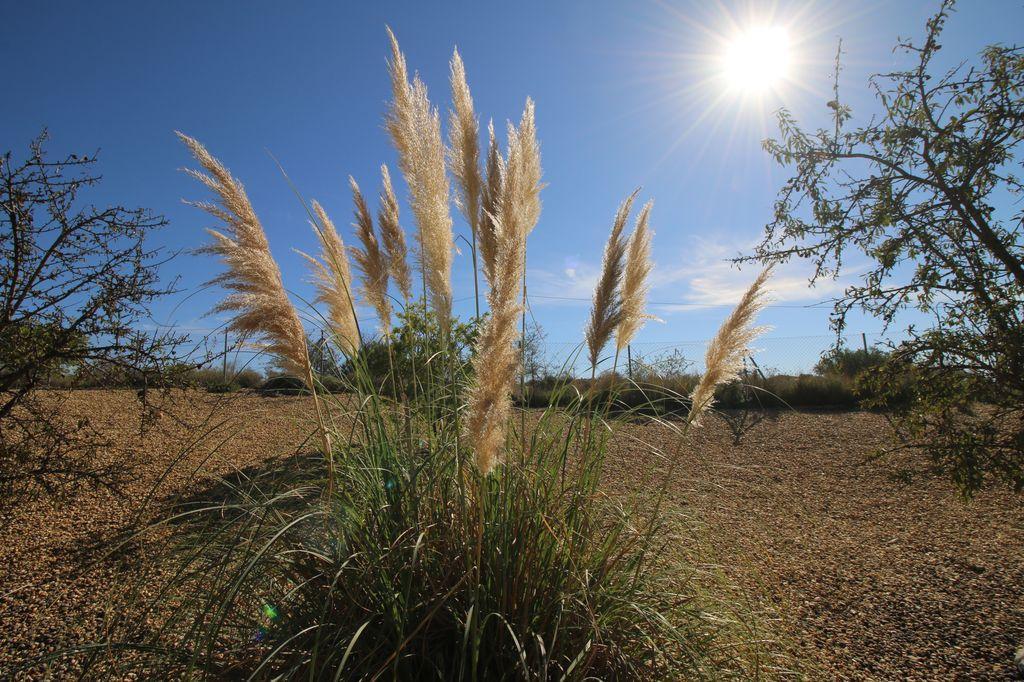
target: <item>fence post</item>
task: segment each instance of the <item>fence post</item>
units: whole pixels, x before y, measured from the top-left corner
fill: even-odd
[[[763,381],[767,379],[765,375],[759,366],[757,362],[753,358],[751,354],[746,356],[750,361],[750,362]]]
[[[632,365],[631,354],[631,345],[627,343],[627,367],[628,377],[631,382],[633,379]]]
[[[868,352],[868,346],[866,338],[866,333],[862,332],[862,338],[863,348],[866,355]]]
[[[318,355],[319,373],[322,377],[325,373],[326,363],[325,350],[326,348],[324,331],[321,330]]]

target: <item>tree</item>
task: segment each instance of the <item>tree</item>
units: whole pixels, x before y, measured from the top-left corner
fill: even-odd
[[[351,382],[356,380],[357,366],[364,368],[366,377],[370,379],[381,394],[410,397],[423,392],[416,384],[424,376],[428,376],[439,385],[460,389],[467,384],[470,368],[469,358],[475,347],[480,331],[482,318],[474,317],[465,322],[453,317],[447,323],[447,334],[439,322],[435,312],[420,301],[409,303],[396,313],[397,323],[388,337],[364,340],[356,360],[345,361],[341,371]]]
[[[942,71],[936,65],[942,30],[954,6],[948,0],[927,24],[923,45],[902,41],[897,48],[913,61],[909,69],[873,76],[869,83],[882,110],[865,125],[853,128],[851,110],[839,97],[840,50],[838,54],[829,128],[804,131],[787,110],[778,112],[780,137],[764,142],[766,150],[793,173],[781,190],[763,241],[752,255],[739,260],[783,261],[804,257],[816,266],[811,280],[838,275],[848,253],[864,254],[874,265],[836,302],[832,326],[841,333],[850,310],[861,309],[893,325],[901,312],[915,307],[936,322],[923,328],[909,324],[906,338],[871,376],[877,394],[912,372],[914,399],[892,413],[902,446],[922,449],[969,494],[990,478],[1001,479],[1020,491],[1024,486],[1024,253],[1019,198],[1024,187],[1014,172],[1024,131],[1024,49],[994,44],[984,49],[977,60]]]
[[[520,371],[524,381],[533,384],[549,376],[552,372],[552,368],[547,359],[546,348],[547,334],[539,323],[534,320],[525,325],[524,329],[525,333],[516,342],[518,352],[522,358]]]
[[[345,355],[335,348],[330,337],[322,333],[312,334],[306,333],[306,347],[314,373],[318,377],[322,379],[326,377],[339,378],[344,375]],[[269,365],[270,374],[281,376],[289,375],[290,370],[286,363],[277,358],[273,358]]]
[[[62,419],[55,401],[37,395],[36,388],[57,373],[70,382],[95,380],[95,374],[116,374],[118,379],[146,387],[166,380],[168,368],[183,369],[172,356],[181,338],[170,334],[149,335],[140,330],[152,300],[170,290],[157,283],[157,251],[145,249],[146,234],[165,225],[164,219],[143,209],[101,208],[83,203],[81,194],[101,179],[90,171],[97,157],[70,155],[54,162],[44,155],[45,132],[31,143],[28,158],[17,162],[9,151],[0,158],[0,371],[0,487],[6,493],[26,487],[41,487],[52,492],[85,480],[111,486],[115,469],[94,462],[95,449],[104,442],[85,419],[71,425]]]

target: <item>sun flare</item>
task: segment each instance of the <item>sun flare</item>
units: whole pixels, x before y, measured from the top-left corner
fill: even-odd
[[[788,32],[785,28],[777,26],[767,26],[748,29],[739,33],[727,44],[723,59],[723,76],[731,89],[744,94],[758,94],[777,89],[789,75],[791,60],[790,40]]]

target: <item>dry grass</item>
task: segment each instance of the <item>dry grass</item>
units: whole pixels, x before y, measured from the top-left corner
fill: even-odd
[[[399,165],[410,192],[410,204],[416,224],[419,244],[418,256],[420,267],[431,303],[444,329],[450,324],[452,298],[451,275],[453,244],[452,221],[449,209],[449,184],[445,161],[445,149],[441,136],[439,115],[428,99],[426,87],[417,75],[409,82],[405,58],[393,33],[388,29],[392,52],[389,68],[392,88],[392,97],[387,118],[387,128],[399,156]]]
[[[226,234],[216,230],[207,230],[215,241],[201,250],[219,256],[226,270],[207,284],[217,284],[231,293],[215,308],[215,312],[227,312],[233,315],[227,329],[242,336],[255,337],[265,343],[267,351],[300,376],[306,376],[309,366],[302,324],[286,293],[278,266],[271,254],[266,235],[241,183],[196,140],[180,132],[176,133],[206,172],[188,169],[187,173],[207,186],[217,197],[217,203],[191,202],[224,223]]]
[[[527,236],[536,224],[540,212],[541,168],[532,101],[528,100],[518,129],[510,127],[508,157],[497,219],[494,223],[497,246],[496,261],[487,298],[491,313],[483,327],[473,362],[474,381],[469,394],[465,430],[473,446],[478,469],[484,473],[490,472],[498,461],[505,444],[505,430],[511,411],[511,394],[520,360],[516,347],[518,335],[517,321],[522,309],[517,301],[524,274]]]
[[[772,270],[766,267],[759,275],[745,293],[735,308],[719,329],[706,351],[705,362],[706,370],[690,396],[692,403],[689,419],[690,423],[698,423],[702,414],[712,406],[716,387],[737,379],[743,367],[743,359],[752,341],[766,329],[753,325],[757,315],[767,303],[767,292],[765,287]]]
[[[278,266],[272,255],[263,229],[240,182],[196,140],[179,132],[179,136],[208,174],[193,170],[187,172],[216,193],[219,204],[197,203],[198,207],[224,222],[228,235],[208,229],[215,242],[201,250],[219,256],[226,270],[210,282],[232,292],[215,307],[215,311],[232,313],[227,329],[243,336],[254,336],[263,340],[270,355],[276,358],[288,369],[304,379],[311,389],[315,388],[312,366],[307,350],[305,332],[296,310],[287,296]],[[323,453],[332,453],[330,436],[325,426],[321,405],[314,390],[314,403]],[[321,209],[319,219],[329,222]],[[333,488],[333,478],[327,489]]]
[[[312,207],[317,222],[312,225],[321,246],[320,260],[301,251],[296,251],[307,260],[313,272],[317,295],[313,302],[326,304],[328,310],[327,325],[335,341],[345,354],[352,356],[359,348],[361,343],[359,326],[356,316],[351,284],[352,280],[347,250],[333,223],[318,202],[312,201]]]
[[[489,122],[488,127],[489,140],[486,167],[486,182],[482,189],[480,227],[478,233],[478,244],[483,270],[488,284],[493,282],[497,256],[497,236],[495,220],[499,210],[499,204],[502,194],[502,185],[505,163],[497,142],[493,122]]]
[[[381,329],[385,336],[390,335],[391,309],[388,293],[389,268],[387,257],[377,241],[372,219],[364,198],[356,181],[350,175],[349,180],[353,198],[356,234],[361,244],[361,248],[353,249],[353,255],[357,266],[362,274],[363,286],[362,291],[365,298],[375,310]]]
[[[480,207],[484,181],[481,173],[480,162],[479,127],[470,90],[466,78],[465,68],[459,52],[455,49],[450,65],[450,79],[454,109],[449,116],[449,163],[457,182],[458,192],[456,202],[470,226],[475,240],[479,231],[480,217]]]
[[[387,255],[389,274],[396,284],[405,302],[411,300],[411,276],[407,259],[407,249],[405,235],[399,223],[399,210],[392,184],[388,167],[383,163],[381,167],[382,185],[378,215],[378,222]]]
[[[590,320],[585,333],[591,367],[595,369],[601,352],[621,320],[622,310],[620,283],[625,264],[627,242],[622,234],[634,201],[639,193],[639,188],[621,204],[616,214],[612,229],[604,250],[601,275],[595,288]]]
[[[653,266],[650,256],[652,234],[648,227],[649,217],[653,202],[648,201],[643,207],[637,219],[634,231],[629,241],[625,270],[623,275],[622,286],[621,320],[616,330],[616,349],[621,352],[629,344],[646,320],[656,318],[646,313],[646,299],[649,286],[648,279]]]

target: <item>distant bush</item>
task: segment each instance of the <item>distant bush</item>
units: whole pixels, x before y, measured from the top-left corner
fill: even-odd
[[[289,395],[297,395],[308,392],[308,390],[303,380],[294,376],[283,375],[269,378],[259,387],[259,392],[264,395],[272,396]]]
[[[795,376],[788,375],[748,376],[742,383],[752,391],[760,407],[769,408],[802,408],[857,409],[860,404],[855,382],[840,376],[820,376],[803,374]],[[595,380],[595,387],[589,398],[595,404],[605,404],[611,397],[616,410],[647,414],[652,416],[685,415],[690,407],[689,395],[700,378],[695,375],[683,375],[665,380],[653,377],[643,382],[632,382],[620,377],[601,377]],[[525,405],[529,407],[542,408],[554,403],[565,407],[582,395],[588,395],[590,380],[577,379],[560,385],[554,380],[538,382],[529,388]],[[736,409],[749,407],[746,395],[732,383],[716,389],[716,409]]]
[[[318,390],[321,391],[334,394],[348,392],[351,386],[343,379],[335,376],[326,375],[318,378]]]
[[[393,328],[389,339],[377,339],[364,342],[355,360],[346,362],[340,371],[350,385],[357,373],[357,367],[361,370],[365,367],[365,374],[383,394],[394,396],[404,392],[413,393],[412,385],[403,385],[404,381],[420,375],[429,367],[431,371],[444,371],[446,364],[438,359],[454,354],[460,362],[456,363],[462,373],[469,366],[467,362],[479,331],[479,321],[474,319],[464,323],[453,319],[449,343],[444,343],[440,325],[434,312],[420,303],[413,302],[397,313],[398,324]],[[465,376],[461,376],[451,382],[459,385],[464,384]]]
[[[230,365],[226,374],[222,368],[209,367],[195,369],[189,372],[187,376],[188,385],[216,393],[232,392],[243,389],[257,389],[263,384],[263,376],[255,370],[246,368],[236,372]]]
[[[840,376],[855,379],[866,371],[882,365],[890,355],[887,351],[877,348],[858,349],[838,348],[826,352],[815,366],[814,373],[823,376]]]
[[[854,382],[841,376],[819,376],[806,374],[796,376],[784,375],[769,376],[765,379],[757,379],[747,382],[756,389],[764,406],[814,408],[812,407],[857,409],[859,402],[855,389]]]
[[[245,369],[235,375],[234,382],[244,389],[257,389],[263,382],[263,376],[257,371],[250,369]]]

